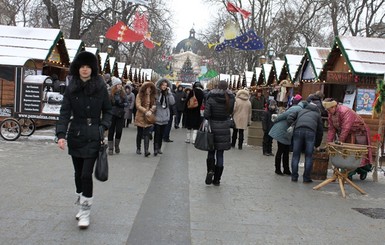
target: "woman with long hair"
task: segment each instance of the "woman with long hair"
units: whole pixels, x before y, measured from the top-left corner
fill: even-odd
[[[208,152],[206,161],[207,165],[207,173],[205,183],[208,185],[212,184],[219,186],[224,167],[224,151],[231,149],[231,140],[230,125],[231,127],[230,116],[232,115],[235,101],[234,95],[232,93],[228,88],[227,82],[222,80],[218,84],[217,88],[212,89],[209,93],[207,99],[204,112],[204,118],[208,120],[213,134],[214,134],[214,150]]]
[[[137,147],[136,153],[141,155],[141,140],[144,139],[144,152],[145,150],[144,156],[147,157],[150,155],[149,148],[149,138],[150,132],[154,122],[149,122],[146,118],[151,115],[156,113],[156,106],[155,102],[156,88],[153,82],[144,82],[141,86],[137,95],[136,100],[136,107],[137,109],[134,123],[137,127],[136,145]]]

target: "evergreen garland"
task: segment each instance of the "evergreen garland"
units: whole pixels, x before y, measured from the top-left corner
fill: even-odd
[[[376,97],[375,101],[374,102],[374,111],[376,114],[380,114],[382,111],[382,106],[385,101],[385,85],[384,80],[379,80],[377,84]]]

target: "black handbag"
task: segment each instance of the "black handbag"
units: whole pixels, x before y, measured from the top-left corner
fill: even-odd
[[[197,133],[196,139],[195,140],[194,147],[200,150],[206,151],[210,151],[215,149],[214,146],[214,135],[211,131],[211,128],[208,120],[204,120],[201,125]]]
[[[107,144],[104,143],[104,131],[100,130],[101,138],[102,139],[100,147],[98,154],[98,156],[95,167],[95,178],[98,180],[103,182],[108,180],[108,165],[107,148],[108,148]]]

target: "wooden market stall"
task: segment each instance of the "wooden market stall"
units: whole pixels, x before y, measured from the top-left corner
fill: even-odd
[[[295,75],[295,81],[298,81],[298,85],[300,89],[300,94],[304,97],[302,98],[306,98],[311,94],[319,90],[323,92],[323,83],[320,83],[319,76],[324,65],[330,52],[331,48],[315,47],[307,47],[304,55],[302,59],[301,64]]]
[[[40,111],[30,108],[28,103],[23,96],[27,94],[30,89],[24,83],[27,76],[30,83],[40,84],[44,87],[30,85],[36,89],[36,93],[41,95],[42,90],[52,91],[54,87],[53,80],[47,78],[56,74],[58,79],[64,81],[68,73],[69,65],[69,58],[62,32],[58,29],[32,28],[9,26],[0,25],[0,33],[2,33],[0,40],[0,115],[1,121],[6,117],[14,117],[19,118],[24,116],[29,118],[42,119],[54,119],[55,115],[48,113],[42,116],[41,105],[37,103],[35,105]],[[34,101],[43,100],[43,98],[33,98]],[[31,111],[26,111],[28,107]]]
[[[373,103],[375,99],[377,84],[380,79],[384,79],[385,67],[385,39],[381,38],[351,37],[342,37],[336,37],[331,50],[320,74],[319,79],[324,85],[324,92],[326,97],[332,97],[348,106],[357,112],[369,126],[371,131],[371,136],[380,133],[383,142],[384,132],[382,122],[384,118],[372,117]],[[377,146],[375,142],[372,141],[372,145]],[[377,170],[373,172],[377,175]],[[377,154],[377,151],[372,152]]]

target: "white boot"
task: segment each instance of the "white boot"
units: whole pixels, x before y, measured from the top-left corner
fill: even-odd
[[[81,212],[78,223],[78,225],[80,229],[87,229],[90,223],[90,211],[92,204],[92,197],[90,198],[84,197],[83,194],[80,198]]]
[[[197,134],[197,130],[192,130],[192,137],[191,135],[192,144],[196,143],[195,142],[195,141]]]
[[[80,198],[82,194],[83,193],[76,193],[77,198],[76,199],[75,205],[80,206]],[[76,217],[77,220],[79,220],[79,218],[81,215],[82,210],[80,207],[79,210],[75,217]]]
[[[190,138],[191,130],[187,130],[186,138],[185,142],[188,143],[190,143]]]

